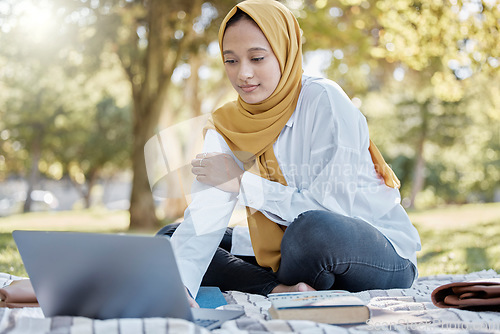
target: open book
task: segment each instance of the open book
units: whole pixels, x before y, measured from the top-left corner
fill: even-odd
[[[327,291],[300,292],[271,294],[268,297],[272,304],[269,310],[270,315],[273,319],[294,320],[307,320],[324,323],[333,324],[348,324],[365,323],[370,317],[370,313],[368,308],[362,300],[346,291],[340,290],[331,290]]]

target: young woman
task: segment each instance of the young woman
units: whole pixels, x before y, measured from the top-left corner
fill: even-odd
[[[212,121],[206,129],[203,152],[192,161],[192,171],[198,180],[193,183],[193,200],[186,211],[182,224],[165,226],[159,235],[171,235],[183,282],[194,297],[200,285],[215,285],[224,290],[236,290],[265,295],[276,292],[321,289],[343,289],[352,291],[409,287],[417,276],[416,253],[420,248],[420,238],[400,203],[399,182],[370,140],[366,120],[338,85],[329,80],[303,76],[300,31],[296,18],[286,7],[274,0],[247,0],[236,5],[226,17],[220,27],[219,42],[227,76],[239,96],[237,100],[223,106],[212,113]],[[250,239],[239,229],[226,228],[236,203],[246,206]]]

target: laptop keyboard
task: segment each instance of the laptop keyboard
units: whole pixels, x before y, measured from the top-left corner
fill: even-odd
[[[200,326],[203,327],[207,327],[218,321],[219,320],[209,319],[203,319],[197,318],[199,319],[195,319],[194,322],[195,324]]]

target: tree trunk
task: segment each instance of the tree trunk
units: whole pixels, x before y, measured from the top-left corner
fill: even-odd
[[[189,110],[190,117],[194,118],[201,115],[201,103],[199,91],[199,80],[198,71],[202,65],[201,56],[200,54],[193,54],[190,59],[189,63],[191,67],[191,76],[186,80],[186,84],[183,95],[186,102],[185,108]],[[168,183],[167,187],[177,189],[177,191],[172,191],[172,195],[165,199],[163,204],[165,209],[165,220],[169,221],[173,221],[182,216],[187,206],[187,201],[181,188],[186,180],[180,179],[182,176],[182,171],[172,171],[170,172],[176,174],[168,178]],[[167,124],[172,124],[177,120],[173,120],[174,115],[170,115]],[[183,146],[179,140],[177,143],[171,143],[171,145],[176,145]],[[189,146],[188,142],[185,146]],[[182,152],[182,154],[186,154],[186,152]],[[185,187],[183,191],[187,190]],[[186,159],[188,162],[190,159]]]
[[[416,161],[414,171],[413,180],[412,184],[413,184],[410,197],[410,208],[415,208],[415,201],[417,196],[419,192],[423,190],[425,181],[425,166],[424,151],[425,139],[423,135],[419,141],[417,151]]]
[[[40,173],[38,167],[41,155],[41,144],[42,134],[40,129],[35,125],[33,142],[31,146],[31,155],[32,159],[31,168],[30,174],[28,178],[28,186],[26,194],[26,198],[23,207],[23,213],[30,212],[32,204],[31,194],[37,184],[39,180]]]
[[[148,133],[150,128],[149,124],[157,122],[151,117],[140,122],[134,134],[134,139],[132,157],[133,167],[132,165],[133,174],[132,189],[130,203],[130,229],[141,230],[151,230],[158,227],[158,220],[155,211],[155,206],[151,190],[147,176],[144,154],[144,145],[150,137]]]
[[[420,108],[422,120],[422,124],[421,128],[420,137],[417,144],[416,159],[412,183],[412,188],[410,198],[410,203],[409,208],[415,208],[415,203],[418,193],[422,191],[424,187],[425,181],[425,165],[424,150],[425,144],[427,137],[428,118],[427,113],[427,103],[424,103]]]
[[[171,82],[171,77],[181,58],[192,39],[192,21],[201,14],[201,1],[172,3],[162,0],[150,0],[148,7],[148,24],[149,30],[147,51],[144,59],[138,59],[124,67],[131,80],[134,104],[134,141],[132,150],[133,178],[130,205],[130,229],[151,229],[158,228],[158,220],[155,213],[155,206],[147,174],[144,155],[144,144],[154,135],[159,123],[160,116],[167,103],[167,92]],[[172,37],[176,28],[177,20],[171,22],[167,20],[174,11],[173,5],[179,6],[177,10],[181,9],[188,14],[185,20],[188,24],[185,31],[184,37],[177,41],[174,47]],[[140,66],[144,71],[139,75],[133,70]],[[173,22],[174,26],[168,26]]]
[[[86,190],[86,192],[84,187],[83,194],[85,204],[85,208],[88,209],[91,207],[92,201],[91,194],[92,196],[92,190],[96,182],[98,174],[96,169],[92,169],[88,174],[86,185],[87,185]],[[85,185],[82,186],[85,187]]]
[[[189,107],[192,117],[196,117],[201,115],[201,100],[199,92],[200,88],[198,83],[200,82],[198,73],[202,65],[202,61],[201,56],[207,56],[205,51],[203,54],[199,53],[191,56],[190,62],[191,68],[191,76],[187,79],[184,93],[184,97],[188,103]]]

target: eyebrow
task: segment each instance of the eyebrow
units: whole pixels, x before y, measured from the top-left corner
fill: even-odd
[[[261,47],[254,47],[249,49],[248,48],[248,52],[257,51],[264,51],[268,52],[269,51],[265,48]],[[234,53],[234,51],[230,50],[224,50],[222,54],[224,55]]]

